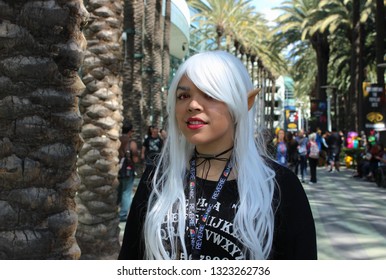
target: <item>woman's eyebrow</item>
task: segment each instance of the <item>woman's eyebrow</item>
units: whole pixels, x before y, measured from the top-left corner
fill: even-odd
[[[177,86],[177,90],[190,91],[190,87],[188,86]]]

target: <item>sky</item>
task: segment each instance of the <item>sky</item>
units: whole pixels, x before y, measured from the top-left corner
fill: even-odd
[[[257,11],[265,15],[265,18],[270,21],[274,20],[279,14],[280,11],[276,10],[272,10],[272,8],[281,6],[281,3],[285,0],[254,0],[250,2],[254,7],[255,5],[256,11]]]

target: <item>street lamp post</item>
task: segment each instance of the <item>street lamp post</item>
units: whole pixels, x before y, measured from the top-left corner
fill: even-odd
[[[321,87],[322,88],[326,89],[327,101],[327,130],[330,131],[332,130],[331,119],[331,98],[334,92],[334,89],[337,88],[333,85],[326,85]]]

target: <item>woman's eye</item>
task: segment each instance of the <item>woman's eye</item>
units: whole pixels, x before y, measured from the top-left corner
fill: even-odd
[[[182,100],[189,97],[189,95],[185,93],[181,93],[177,95],[177,99],[180,100]]]

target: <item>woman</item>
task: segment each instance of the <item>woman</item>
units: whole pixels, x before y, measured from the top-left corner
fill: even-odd
[[[280,129],[277,134],[277,137],[275,143],[275,147],[276,159],[278,163],[284,166],[287,166],[287,157],[288,159],[287,152],[287,145],[285,137],[285,131],[282,129]]]
[[[317,168],[319,157],[319,152],[320,152],[318,144],[316,141],[316,133],[311,133],[309,136],[309,140],[307,149],[308,151],[308,157],[310,169],[310,184],[314,184],[317,183]]]
[[[132,139],[132,135],[134,132],[132,124],[126,121],[122,125],[122,134],[119,139],[121,143],[119,150],[118,148],[119,156],[120,168],[118,176],[119,183],[118,190],[118,196],[117,203],[120,207],[119,214],[120,222],[125,222],[131,205],[132,199],[133,190],[134,182],[136,174],[136,165],[139,161],[139,153],[137,143]]]
[[[216,51],[196,54],[183,63],[177,72],[171,84],[168,99],[168,139],[161,155],[159,163],[155,169],[147,169],[141,180],[130,211],[119,259],[316,259],[316,242],[314,221],[306,195],[297,177],[289,170],[265,157],[264,143],[255,143],[254,126],[255,107],[253,103],[256,94],[246,69],[239,59],[226,52]]]
[[[302,183],[305,183],[305,176],[307,173],[307,151],[308,139],[304,132],[304,130],[299,130],[298,137],[297,135],[296,140],[298,143],[298,153],[299,159],[298,164],[295,168],[295,173],[297,176],[298,172],[299,167],[300,168],[300,172]]]

